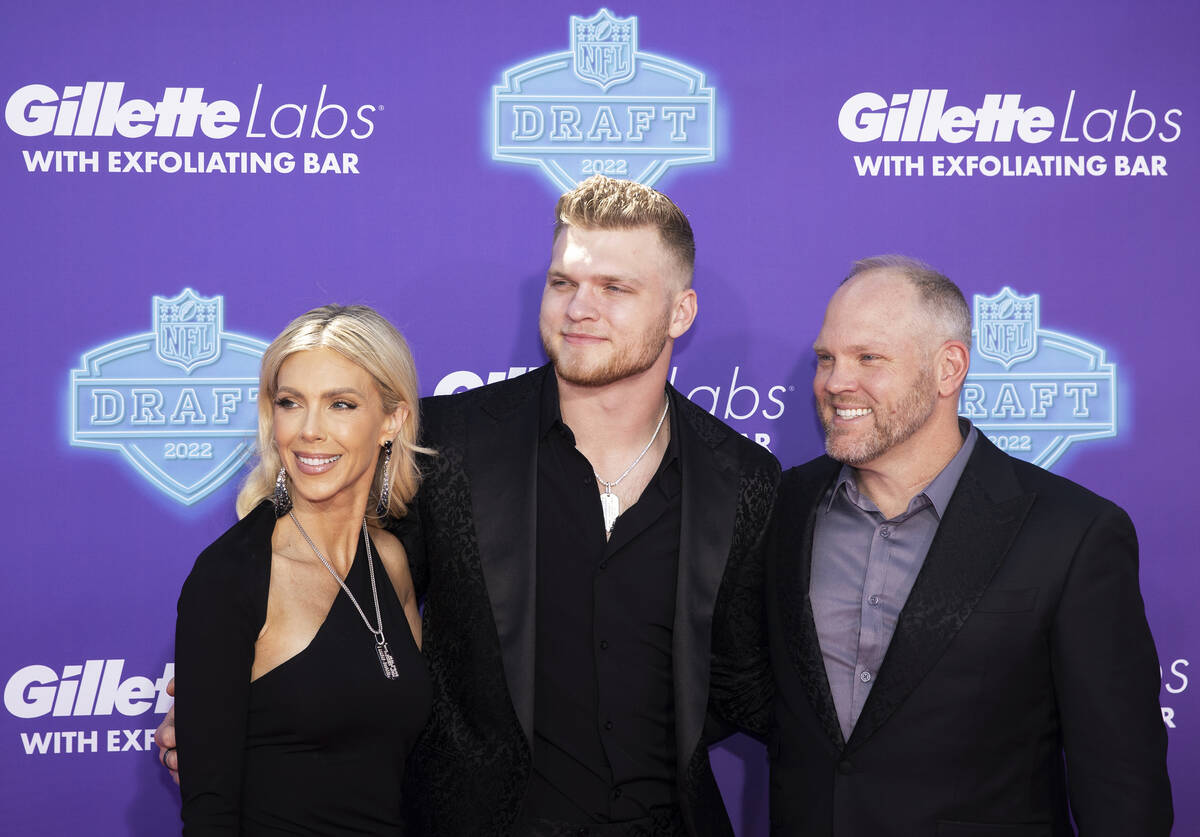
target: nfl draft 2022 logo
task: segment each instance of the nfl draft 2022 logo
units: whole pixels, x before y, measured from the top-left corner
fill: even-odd
[[[712,162],[715,158],[715,90],[706,86],[703,73],[680,62],[638,50],[638,22],[635,15],[619,19],[603,8],[590,18],[570,17],[570,50],[536,57],[504,71],[502,83],[493,89],[492,155],[494,160],[539,166],[559,190],[568,190],[595,173],[653,184],[672,166]]]
[[[1074,442],[1116,436],[1117,383],[1115,366],[1105,360],[1105,350],[1080,338],[1040,328],[1040,295],[1020,296],[1007,286],[993,296],[974,295],[974,342],[970,369],[960,397],[959,413],[973,422],[995,444],[1012,455],[1049,469]]]
[[[120,338],[84,353],[80,368],[71,372],[70,443],[74,446],[118,450],[144,478],[165,494],[186,505],[195,503],[227,481],[252,454],[257,426],[258,367],[267,344],[259,339],[224,331],[222,296],[203,297],[187,288],[173,298],[153,296],[153,331]]]

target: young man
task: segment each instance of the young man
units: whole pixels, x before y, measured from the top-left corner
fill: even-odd
[[[551,364],[516,379],[422,404],[426,443],[440,452],[429,461],[419,507],[428,560],[418,565],[418,586],[425,589],[426,646],[437,689],[433,722],[410,758],[414,810],[431,833],[464,834],[731,834],[712,774],[703,733],[713,677],[734,680],[742,658],[727,647],[739,633],[735,613],[753,622],[751,591],[762,573],[757,550],[778,477],[774,459],[667,386],[673,342],[689,329],[698,311],[692,277],[695,245],[687,218],[663,195],[633,182],[594,177],[560,199],[538,326]]]
[[[970,313],[957,286],[918,261],[892,256],[861,261],[833,296],[817,339],[814,390],[829,454],[784,474],[768,549],[768,610],[772,665],[776,678],[775,721],[770,734],[773,833],[817,837],[1073,836],[1072,816],[1082,835],[1167,835],[1173,818],[1165,761],[1166,737],[1158,707],[1159,671],[1138,587],[1136,535],[1124,511],[1074,483],[1004,454],[957,414],[958,397],[969,366]]]

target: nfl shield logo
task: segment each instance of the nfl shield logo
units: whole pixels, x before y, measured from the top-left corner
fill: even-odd
[[[187,288],[175,297],[155,296],[152,301],[153,329],[118,338],[85,352],[71,375],[71,444],[76,447],[118,451],[154,488],[188,506],[206,497],[235,475],[252,453],[257,430],[258,367],[267,344],[262,340],[223,330],[223,297],[204,298]],[[193,368],[204,366],[203,375],[190,375]]]
[[[634,57],[636,53],[637,17],[616,18],[606,9],[601,8],[593,17],[587,19],[577,16],[571,16],[571,49],[574,61],[574,73],[581,80],[598,85],[605,92],[614,85],[634,78]]]
[[[981,356],[999,362],[1006,370],[1021,361],[1029,359],[1037,353],[1037,336],[1039,325],[1039,298],[1037,294],[1021,297],[1008,287],[1004,287],[998,294],[988,297],[976,294],[974,298],[976,347]]]
[[[204,299],[189,288],[173,298],[153,296],[153,318],[156,356],[163,362],[180,368],[190,374],[195,368],[215,362],[220,356],[219,336],[222,330],[222,317],[223,299],[219,296]]]

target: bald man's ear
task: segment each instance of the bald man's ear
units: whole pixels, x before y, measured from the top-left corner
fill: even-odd
[[[970,354],[968,347],[960,341],[952,340],[945,342],[938,351],[936,366],[937,381],[939,394],[945,397],[957,396],[962,387],[969,368]]]

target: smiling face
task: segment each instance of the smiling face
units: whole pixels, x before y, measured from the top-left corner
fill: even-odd
[[[403,404],[392,414],[385,414],[377,385],[366,370],[332,349],[322,347],[289,355],[279,368],[273,412],[274,440],[282,462],[291,479],[291,495],[298,508],[304,505],[327,506],[346,504],[365,511],[382,444],[396,435],[407,413]]]
[[[814,389],[818,411],[826,436],[826,451],[832,458],[855,467],[871,465],[892,452],[914,444],[933,417],[939,401],[939,390],[934,358],[939,337],[930,335],[929,319],[921,317],[917,291],[904,277],[884,269],[860,274],[841,287],[831,300],[814,346],[817,362]]]
[[[686,272],[663,244],[657,230],[650,226],[631,229],[589,229],[566,225],[555,240],[539,317],[539,329],[545,349],[561,380],[581,386],[600,387],[647,372],[657,364],[669,362],[669,342],[687,331],[695,315],[695,293],[686,287]]]

